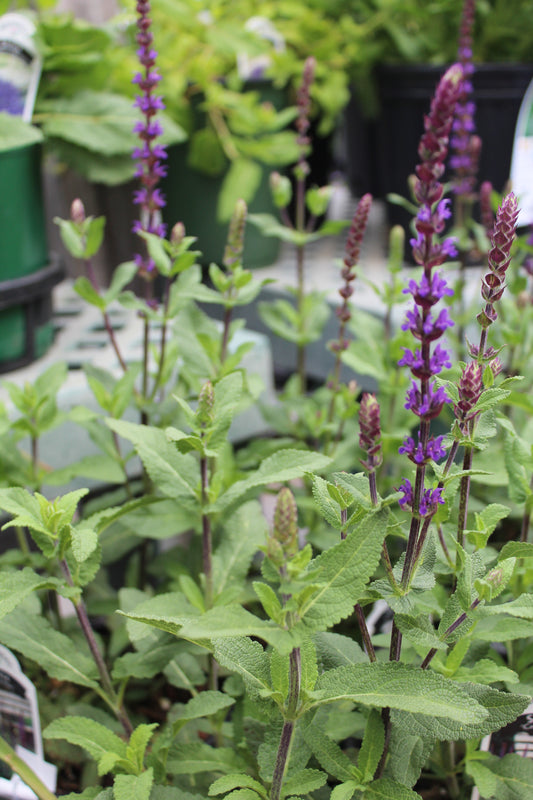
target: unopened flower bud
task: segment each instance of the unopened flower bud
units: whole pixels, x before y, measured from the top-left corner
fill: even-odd
[[[273,538],[280,543],[285,554],[290,557],[296,554],[298,546],[297,506],[293,495],[290,489],[283,487],[278,494],[274,515]]]
[[[459,392],[459,401],[455,409],[456,412],[463,422],[468,419],[471,411],[479,399],[483,391],[482,368],[480,364],[476,362],[470,362],[464,369],[458,386]]]
[[[244,246],[244,234],[247,212],[247,206],[244,200],[240,199],[236,203],[235,208],[230,223],[227,241],[223,259],[223,264],[230,268],[241,262]]]
[[[71,203],[70,215],[71,221],[77,224],[81,224],[85,221],[86,217],[84,205],[81,199],[77,198]]]
[[[185,225],[181,222],[176,222],[171,231],[170,240],[171,244],[177,249],[181,244],[185,236]]]
[[[333,193],[333,186],[323,186],[318,188],[313,188],[308,191],[306,195],[306,201],[309,211],[315,216],[319,216],[325,214]]]
[[[207,381],[202,387],[198,397],[198,405],[196,418],[199,424],[203,427],[210,424],[213,420],[214,390],[211,381]]]
[[[292,198],[292,185],[290,179],[286,176],[282,175],[278,172],[273,172],[270,176],[270,188],[274,204],[278,208],[286,208],[289,204]]]
[[[369,393],[365,393],[362,398],[359,411],[359,421],[360,429],[359,444],[362,450],[366,452],[368,457],[362,464],[367,470],[372,471],[376,469],[381,463],[381,446],[380,407],[375,395]]]

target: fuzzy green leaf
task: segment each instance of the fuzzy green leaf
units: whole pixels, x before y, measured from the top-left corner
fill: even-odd
[[[154,483],[161,492],[169,497],[175,498],[179,497],[193,499],[196,495],[196,488],[200,479],[198,462],[193,455],[181,455],[168,439],[162,430],[121,420],[108,419],[106,422],[110,428],[121,436],[133,443],[142,461]]]
[[[401,784],[388,778],[380,778],[368,785],[363,795],[362,800],[420,800],[420,795],[416,792]]]
[[[213,556],[212,563],[214,592],[216,596],[221,596],[229,587],[233,588],[243,583],[253,558],[258,551],[260,546],[265,543],[268,530],[260,504],[256,501],[251,501],[242,505],[224,524],[224,535]]]
[[[290,795],[298,794],[302,795],[307,794],[320,788],[327,782],[327,774],[317,769],[303,769],[290,777],[284,782],[283,789],[283,795],[286,797]]]
[[[314,640],[317,651],[317,657],[323,671],[346,665],[360,663],[368,663],[368,657],[359,644],[349,637],[340,634],[329,632],[321,632],[314,635]]]
[[[44,578],[29,568],[24,568],[23,570],[12,572],[0,572],[0,620],[12,611],[27,597],[35,591],[41,589],[54,589],[61,585],[61,582],[53,578]]]
[[[508,614],[512,616],[527,619],[533,619],[533,594],[523,594],[514,600],[501,604],[487,605],[482,607],[479,612],[481,617],[503,614]]]
[[[330,800],[351,800],[355,792],[360,786],[358,782],[351,780],[345,782],[334,787],[332,791],[330,796]]]
[[[254,590],[258,597],[267,615],[274,621],[281,625],[283,616],[283,610],[280,602],[274,590],[267,584],[256,580],[253,584]]]
[[[463,688],[454,682],[434,673],[417,669],[409,665],[397,663],[376,663],[362,664],[338,668],[322,675],[317,682],[317,688],[321,693],[319,704],[341,700],[348,700],[372,707],[381,708],[386,707],[414,712],[432,717],[451,719],[464,724],[482,722],[489,714],[483,707],[467,694]]]
[[[371,709],[367,722],[363,739],[358,758],[358,767],[362,774],[365,782],[371,780],[376,770],[382,755],[385,741],[385,731],[380,712],[376,709]]]
[[[271,693],[269,658],[260,643],[252,640],[246,636],[223,639],[213,639],[215,658],[220,665],[240,675],[243,679],[252,698],[258,699]]]
[[[114,800],[150,800],[150,795],[153,783],[153,772],[151,768],[138,775],[116,775],[114,783]]]
[[[473,700],[466,700],[467,705],[473,701],[484,708],[487,713],[484,719],[471,723],[466,723],[442,716],[431,719],[421,713],[409,713],[392,710],[391,715],[394,725],[404,735],[408,734],[421,737],[425,742],[438,741],[465,740],[479,738],[503,727],[516,719],[519,715],[529,704],[530,698],[525,696],[503,692],[484,686],[472,683],[457,684]]]
[[[214,748],[202,742],[180,743],[170,748],[167,765],[168,771],[177,775],[191,775],[204,772],[230,774],[241,771],[246,766],[236,751],[231,748]]]
[[[126,749],[126,758],[136,768],[136,772],[139,776],[143,771],[144,756],[148,745],[157,727],[157,723],[138,725],[132,733]]]
[[[499,560],[504,560],[508,558],[514,558],[533,559],[533,543],[527,542],[507,542],[502,548],[499,554]]]
[[[304,600],[299,610],[299,616],[311,630],[325,629],[338,622],[352,612],[354,604],[358,602],[366,584],[375,570],[379,561],[383,541],[387,532],[388,511],[379,511],[354,528],[345,539],[310,562],[308,570],[316,574],[312,582],[319,584],[318,588]]]
[[[60,681],[67,681],[94,689],[98,686],[97,680],[98,674],[93,659],[80,651],[78,647],[68,636],[55,630],[44,617],[38,617],[28,614],[26,610],[18,609],[0,621],[0,640],[3,644],[29,658],[42,667],[50,677]]]
[[[153,677],[164,670],[173,659],[176,653],[176,645],[173,641],[170,645],[166,639],[163,641],[154,645],[146,651],[125,653],[114,661],[112,675],[114,679],[121,680],[131,677],[139,679],[148,679]]]
[[[439,638],[427,615],[421,615],[416,618],[405,614],[396,613],[395,618],[396,624],[403,636],[417,646],[446,650],[448,645]]]
[[[200,694],[190,699],[186,705],[179,710],[176,720],[173,725],[173,730],[175,734],[189,720],[210,716],[223,709],[227,709],[235,703],[235,700],[222,692],[206,690]]]
[[[43,732],[44,739],[64,739],[70,743],[81,747],[88,752],[90,756],[98,762],[100,771],[102,762],[108,764],[108,755],[115,756],[119,759],[125,759],[127,747],[126,743],[106,727],[95,721],[84,717],[72,716],[66,716],[52,721]]]
[[[466,769],[468,774],[473,778],[482,796],[486,800],[529,800],[533,795],[533,761],[529,758],[525,758],[516,754],[508,754],[500,758],[493,756],[488,756],[481,761],[475,760],[468,761]]]
[[[343,781],[349,781],[360,778],[360,773],[350,760],[344,751],[331,739],[326,735],[322,728],[321,722],[323,718],[319,711],[304,730],[303,734],[306,742],[321,766],[330,774],[338,780]]]
[[[265,789],[260,783],[250,776],[245,774],[231,774],[225,775],[217,779],[210,787],[208,792],[209,796],[215,796],[219,794],[223,794],[237,788],[248,788],[253,790],[262,797],[268,796]]]
[[[302,450],[283,449],[263,460],[260,467],[246,478],[233,484],[211,507],[211,512],[222,512],[251,489],[271,483],[278,483],[288,481],[302,476],[307,473],[324,470],[331,463],[331,459],[318,453]]]

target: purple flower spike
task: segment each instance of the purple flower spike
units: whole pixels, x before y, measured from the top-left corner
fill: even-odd
[[[161,78],[154,69],[157,53],[152,46],[153,36],[150,30],[151,21],[149,17],[150,7],[148,0],[138,0],[136,10],[138,15],[136,40],[139,46],[137,55],[143,70],[134,76],[133,81],[142,93],[137,96],[134,104],[142,113],[143,119],[135,124],[134,131],[142,142],[133,152],[132,157],[138,162],[136,172],[142,187],[135,192],[133,200],[140,210],[140,219],[134,222],[133,231],[137,233],[146,232],[164,236],[167,229],[161,221],[161,210],[165,205],[165,199],[157,185],[166,172],[165,165],[161,163],[167,156],[165,148],[162,144],[154,141],[164,132],[159,120],[155,118],[158,111],[165,108],[162,98],[152,93]],[[155,266],[152,260],[144,256],[136,255],[135,260],[143,277],[150,280],[155,277]]]
[[[473,198],[481,148],[481,139],[475,135],[475,105],[471,98],[473,89],[470,77],[474,71],[472,48],[472,35],[475,13],[475,0],[464,0],[460,29],[458,51],[458,59],[462,66],[464,75],[459,100],[457,104],[453,126],[453,135],[450,142],[453,152],[449,163],[455,173],[453,190],[455,194],[466,199]]]
[[[511,256],[510,251],[515,237],[518,214],[518,204],[515,195],[511,192],[504,199],[497,213],[491,244],[491,248],[488,255],[489,271],[482,280],[482,296],[486,303],[484,310],[476,317],[483,329],[487,328],[497,319],[497,313],[493,304],[502,298],[505,286],[505,274],[509,265]]]
[[[434,382],[430,383],[423,394],[415,381],[413,381],[411,388],[407,391],[405,408],[412,411],[417,416],[427,421],[433,419],[439,415],[445,403],[451,402],[445,391],[442,387],[436,387]]]

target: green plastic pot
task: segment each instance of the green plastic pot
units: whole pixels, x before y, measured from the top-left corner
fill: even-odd
[[[54,332],[51,320],[51,289],[64,276],[59,263],[49,264],[41,174],[41,145],[33,143],[0,152],[0,372],[6,372],[28,364],[45,353],[52,343]]]

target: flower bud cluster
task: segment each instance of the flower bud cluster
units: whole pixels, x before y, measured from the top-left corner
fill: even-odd
[[[223,262],[224,266],[231,268],[242,262],[242,258],[244,246],[244,235],[247,213],[247,206],[244,200],[239,199],[236,204],[230,223],[226,245],[223,258]]]
[[[336,310],[336,314],[341,322],[342,330],[339,340],[331,345],[335,353],[344,350],[348,347],[348,342],[343,336],[344,325],[350,320],[351,316],[349,305],[349,299],[353,293],[354,289],[352,284],[356,277],[354,269],[359,259],[361,245],[368,221],[369,214],[373,198],[371,194],[365,194],[361,199],[358,204],[349,230],[341,274],[344,283],[339,292],[343,302]]]
[[[475,133],[475,104],[472,99],[473,89],[471,78],[474,72],[472,48],[472,36],[475,13],[475,0],[465,0],[461,19],[458,52],[458,59],[462,66],[464,77],[458,102],[456,108],[450,143],[453,153],[450,159],[450,165],[455,172],[455,178],[453,182],[454,193],[465,198],[473,199],[482,141]]]
[[[362,396],[359,412],[359,423],[360,429],[359,444],[361,448],[367,455],[366,460],[361,462],[364,467],[370,472],[374,471],[382,464],[381,439],[380,412],[380,406],[374,394],[366,393]]]
[[[296,168],[298,178],[303,179],[309,174],[309,166],[306,160],[307,151],[310,144],[309,130],[310,124],[310,113],[311,107],[310,90],[314,79],[316,60],[311,56],[306,59],[303,72],[302,81],[298,89],[296,98],[297,110],[296,129],[298,134],[297,139],[297,144],[300,150],[300,157]]]
[[[482,278],[482,297],[486,304],[484,308],[476,318],[483,329],[488,328],[497,318],[497,312],[494,305],[502,297],[505,287],[505,275],[510,262],[510,256],[511,247],[515,237],[518,214],[518,204],[515,196],[512,192],[503,199],[497,213],[488,258],[489,272]]]
[[[135,124],[134,131],[139,136],[140,144],[133,152],[132,156],[137,162],[136,176],[142,185],[134,194],[134,202],[140,209],[140,219],[134,222],[133,231],[137,233],[146,232],[164,236],[166,232],[165,226],[161,221],[161,210],[165,204],[163,195],[158,187],[159,180],[166,175],[166,166],[162,163],[167,157],[166,148],[155,140],[164,132],[160,121],[156,119],[157,112],[165,108],[162,98],[153,93],[161,79],[155,68],[157,53],[152,47],[153,35],[150,30],[151,22],[149,15],[151,3],[147,0],[138,0],[136,5],[137,19],[137,29],[136,40],[138,45],[137,56],[142,69],[132,78],[140,92],[135,101],[135,105],[141,112],[143,119]],[[155,277],[155,265],[152,259],[138,254],[134,257],[142,277],[150,279]]]
[[[416,170],[413,192],[420,208],[415,219],[416,238],[411,240],[415,261],[424,268],[420,281],[410,280],[404,293],[412,295],[414,306],[408,311],[402,329],[411,332],[418,345],[413,349],[405,348],[398,365],[410,368],[413,379],[407,392],[405,408],[411,410],[419,419],[418,442],[411,437],[406,438],[399,450],[417,466],[418,473],[416,498],[410,481],[406,479],[399,489],[403,496],[399,501],[402,508],[412,511],[421,517],[434,515],[438,504],[443,502],[440,489],[431,490],[424,487],[424,467],[429,461],[441,459],[446,454],[442,445],[443,438],[430,436],[430,424],[449,400],[445,390],[436,383],[435,376],[451,365],[449,354],[440,343],[436,343],[453,323],[446,308],[437,311],[436,306],[445,296],[453,294],[440,272],[434,269],[456,254],[454,242],[449,238],[439,239],[451,214],[448,200],[443,199],[443,186],[441,182],[455,107],[460,93],[463,76],[462,67],[457,63],[445,73],[438,86],[424,125],[425,130],[418,151],[421,161]]]

